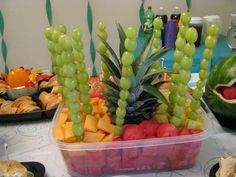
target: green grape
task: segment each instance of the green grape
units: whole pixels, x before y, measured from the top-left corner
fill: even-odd
[[[184,106],[185,104],[185,99],[186,101],[185,97],[179,97],[178,101],[177,99],[177,104],[180,106]]]
[[[60,75],[61,76],[56,79],[58,79],[58,83],[63,86],[64,86],[64,80],[65,78]],[[54,67],[55,67],[55,66],[54,65]],[[58,74],[58,73],[57,72],[57,74]]]
[[[194,54],[196,50],[196,49],[194,44],[187,43],[184,48],[184,51],[185,55],[189,56],[187,57],[192,57]]]
[[[55,47],[55,51],[57,54],[61,54],[63,50],[63,48],[60,44],[56,44]]]
[[[88,93],[80,93],[80,97],[81,101],[85,104],[89,104],[90,102],[90,95],[89,97]]]
[[[121,76],[120,83],[120,87],[123,89],[128,90],[131,86],[131,79],[130,78],[122,77]]]
[[[201,90],[204,86],[204,82],[200,80],[198,80],[197,83],[197,88]]]
[[[72,129],[73,133],[77,136],[82,136],[84,131],[84,129],[82,124],[78,124],[74,123],[72,127]]]
[[[107,52],[107,49],[105,45],[103,44],[105,43],[100,42],[98,47],[99,51],[99,52],[103,53],[103,54]]]
[[[73,52],[74,60],[82,64],[83,61],[84,63],[84,57],[85,59],[84,54],[82,51],[76,51],[74,50]]]
[[[180,84],[182,83],[178,84],[178,90],[177,91],[180,96],[186,96],[186,95],[188,92],[188,86],[184,84]]]
[[[153,25],[156,29],[161,30],[163,26],[163,22],[162,19],[158,18],[155,18],[153,22]]]
[[[71,114],[70,117],[70,119],[74,122],[72,123],[79,124],[82,122],[82,118],[81,114],[75,113],[77,114]]]
[[[174,83],[178,83],[179,81],[179,75],[177,74],[172,74],[171,77],[172,82]]]
[[[81,41],[78,41],[74,42],[74,49],[78,51],[81,51],[83,48],[83,42]]]
[[[208,75],[208,71],[206,70],[200,70],[199,74],[199,78],[203,81],[203,80],[207,79]]]
[[[77,84],[77,80],[74,78],[65,78],[64,82],[64,86],[65,86],[71,90],[76,88]]]
[[[69,111],[74,113],[78,113],[80,109],[80,106],[78,102],[71,102],[68,107]]]
[[[79,89],[81,93],[88,93],[90,89],[89,85],[87,84],[79,84]]]
[[[67,50],[71,50],[72,48],[72,42],[69,36],[64,34],[60,35],[60,36],[58,40],[58,44],[59,42],[60,46],[62,46],[63,49]]]
[[[201,69],[207,70],[208,68],[208,62],[209,64],[208,60],[204,59],[203,58],[200,64]]]
[[[132,52],[137,48],[137,43],[135,39],[131,39],[127,38],[125,40],[125,49],[126,47],[127,51]]]
[[[158,49],[153,46],[152,47],[152,54],[159,52],[158,51]]]
[[[192,58],[190,58],[186,56],[185,55],[181,61],[181,65],[184,70],[190,70],[192,66],[193,62]]]
[[[195,43],[198,37],[198,34],[196,29],[192,27],[190,28],[186,31],[185,37],[188,42],[188,43],[193,44]]]
[[[68,91],[67,95],[63,95],[65,96],[72,102],[77,102],[78,100],[78,95],[77,91],[73,90],[69,92]]]
[[[219,33],[219,26],[215,23],[214,23],[210,25],[208,29],[207,34],[209,34],[209,35],[217,37]]]
[[[73,61],[73,55],[71,51],[63,51],[61,55],[61,57],[63,61],[64,64],[68,63],[72,63]]]
[[[129,95],[129,91],[127,90],[121,90],[119,95],[122,100],[124,101],[128,99]]]
[[[82,110],[87,114],[91,114],[93,109],[93,107],[89,104],[85,104],[82,106]]]
[[[63,61],[61,55],[57,55],[56,58],[56,66],[57,64],[60,68],[63,64]]]
[[[183,26],[179,26],[179,33],[177,37],[180,38],[178,37],[185,38],[185,35],[188,28],[189,27],[185,26],[181,25]]]
[[[173,111],[174,116],[179,117],[181,117],[184,113],[184,107],[182,106],[175,105]]]
[[[174,54],[173,58],[174,56],[174,61],[180,63],[181,59],[182,61],[183,56],[184,56],[182,51],[176,50],[175,50]]]
[[[71,103],[69,99],[66,99],[66,96],[64,100],[63,98],[64,103],[66,107],[69,107],[70,103]]]
[[[198,100],[203,96],[203,94],[202,90],[196,89],[195,88],[192,95],[194,96],[192,97]]]
[[[181,69],[181,65],[179,63],[175,62],[173,65],[173,72],[175,73],[179,73],[180,69]]]
[[[54,30],[53,27],[47,27],[44,32],[45,35],[48,40],[52,40],[52,34]]]
[[[121,58],[123,66],[129,66],[133,63],[134,59],[134,54],[130,52],[127,52],[127,51],[123,53],[122,58],[122,60]]]
[[[115,135],[120,136],[122,134],[123,128],[122,126],[115,126]]]
[[[88,81],[89,77],[87,72],[80,72],[79,74],[78,72],[77,78],[80,83],[86,83]]]
[[[176,49],[182,51],[184,48],[186,44],[186,42],[184,38],[177,38],[175,43]]]
[[[62,91],[64,97],[65,96],[67,99],[67,96],[71,91],[72,90],[66,87],[63,87],[63,93]],[[68,100],[69,100],[69,99],[68,98]]]
[[[47,47],[50,52],[54,53],[55,51],[55,49],[56,43],[55,43],[52,41],[48,41]]]
[[[107,40],[107,38],[108,36],[106,31],[103,31],[99,33],[99,35],[102,39]]]
[[[192,111],[192,112],[189,113],[189,117],[190,119],[195,120],[198,118],[198,113]]]
[[[79,71],[80,72],[84,72],[86,69],[86,65],[83,63],[78,63],[77,62],[76,67]]]
[[[59,86],[58,91],[59,94],[62,95],[63,95],[63,86]]]
[[[59,67],[58,66],[54,66],[53,69],[55,74],[58,74],[59,72]]]
[[[183,12],[181,15],[180,20],[181,22],[184,26],[188,26],[191,19],[190,13],[188,12]]]
[[[63,71],[64,75],[68,77],[72,77],[75,76],[76,70],[76,66],[72,63],[68,63],[70,64],[64,64],[63,67]]]
[[[191,75],[190,71],[181,70],[179,77],[180,82],[184,84],[186,84],[190,81],[191,77]]]
[[[52,64],[56,65],[56,60],[57,54],[52,54],[51,57]]]
[[[123,109],[119,107],[116,109],[116,116],[121,117],[125,117],[126,113],[126,109]]]
[[[176,103],[180,98],[181,97],[177,94],[170,94],[169,97],[170,102],[172,103]]]
[[[65,73],[63,72],[63,68],[61,66],[59,69],[58,75],[61,77],[66,77]]]
[[[190,106],[191,110],[195,111],[199,109],[200,107],[200,102],[197,100],[195,100],[193,99],[190,104]]]
[[[118,106],[121,108],[126,109],[127,105],[127,102],[121,99],[119,99],[118,102]]]
[[[67,30],[65,25],[61,24],[60,24],[58,28],[59,32],[60,32],[64,34],[66,34]]]
[[[207,36],[205,40],[205,46],[210,49],[213,49],[215,46],[217,41],[216,37],[212,36]]]
[[[126,30],[126,34],[127,38],[131,39],[135,39],[136,37],[136,29],[132,27],[128,27],[127,32]],[[136,48],[136,47],[135,46],[135,48]]]
[[[171,123],[177,127],[179,127],[181,124],[181,119],[175,116],[173,116],[170,121]]]
[[[126,77],[130,77],[133,73],[133,71],[132,66],[123,66],[122,69],[122,76]]]
[[[154,33],[154,37],[156,38],[160,38],[161,36],[161,31],[159,30],[155,30]]]
[[[72,32],[72,36],[73,40],[77,41],[81,41],[83,35],[82,34],[81,30],[79,28],[75,28]]]
[[[160,40],[158,38],[154,38],[153,42],[153,46],[156,48],[158,48],[160,43]]]
[[[59,37],[60,37],[61,33],[57,30],[53,30],[52,35],[52,40],[55,42],[57,42]]]
[[[177,85],[172,83],[169,88],[170,92],[172,93],[176,93],[177,91],[177,87],[178,89]]]
[[[205,48],[203,52],[203,57],[208,60],[212,58],[213,54],[213,50],[211,49]]]
[[[100,31],[105,31],[106,27],[104,23],[103,22],[99,22],[97,26],[97,27],[99,30]]]
[[[121,126],[124,124],[125,120],[125,119],[120,118],[116,118],[116,125]]]

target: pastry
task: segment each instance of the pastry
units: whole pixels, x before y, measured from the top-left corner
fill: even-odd
[[[230,156],[226,158],[222,157],[220,158],[219,163],[219,168],[217,172],[216,173],[216,177],[236,177],[236,157]]]
[[[43,105],[46,110],[47,110],[55,108],[59,105],[60,101],[59,97],[56,95],[51,93],[43,92],[42,92],[39,97],[39,98]]]
[[[27,169],[20,163],[16,161],[12,160],[8,161],[0,161],[0,177],[27,177]]]
[[[1,98],[0,99],[0,105],[2,105],[2,103],[6,101],[5,99]]]

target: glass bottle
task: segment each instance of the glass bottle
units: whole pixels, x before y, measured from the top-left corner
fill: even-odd
[[[227,35],[227,41],[229,46],[232,50],[232,52],[236,53],[236,13],[232,13],[234,14],[231,14],[231,25],[228,30]]]
[[[161,34],[162,46],[163,48],[165,44],[164,40],[165,41],[164,37],[165,39],[164,29],[166,22],[167,24],[168,19],[167,15],[166,15],[163,7],[160,7],[158,11],[157,10],[157,14],[156,17],[160,17],[158,18],[162,19],[163,23],[163,28]]]

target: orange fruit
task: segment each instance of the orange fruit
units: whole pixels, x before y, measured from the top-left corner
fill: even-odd
[[[29,80],[29,74],[22,68],[16,68],[18,69],[11,70],[9,74],[8,75],[8,83],[11,88],[19,87],[20,86],[24,86],[25,83],[27,83],[25,82]]]

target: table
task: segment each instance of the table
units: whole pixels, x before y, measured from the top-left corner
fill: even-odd
[[[50,132],[51,121],[39,121],[35,122],[20,123],[10,124],[4,124],[0,125],[0,160],[5,160],[6,157],[3,145],[4,143],[8,143],[8,153],[10,159],[14,159],[20,161],[34,161],[41,162],[46,168],[46,177],[70,177],[66,170],[66,168],[61,155],[56,146],[50,140],[49,132]],[[235,140],[236,134],[229,130],[222,128],[214,118],[212,119],[214,130],[212,130],[212,137],[204,141],[201,151],[197,159],[196,165],[192,168],[187,170],[183,170],[168,172],[160,172],[146,174],[142,174],[126,175],[122,177],[191,177],[207,177],[210,169],[217,161],[220,156],[236,155],[236,142]],[[191,82],[193,86],[198,77],[195,73],[193,75]]]
[[[214,66],[220,61],[225,58],[231,55],[232,53],[232,51],[227,44],[225,36],[221,35],[220,35],[216,46],[214,49],[214,55],[211,60],[209,66],[209,71],[211,71]],[[196,49],[196,52],[193,58],[193,66],[191,70],[192,73],[196,73],[199,72],[200,68],[200,63],[202,59],[203,55],[202,56],[203,51],[205,48],[205,46],[202,39],[201,46]],[[174,64],[173,56],[174,50],[172,50],[162,57],[165,59],[165,64],[164,62],[165,68],[166,66],[168,70],[172,70],[173,62]],[[138,40],[138,48],[135,52],[136,57],[138,55],[138,51],[141,47],[144,39],[140,38]]]

